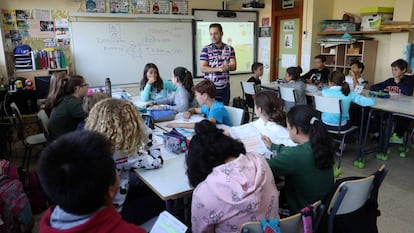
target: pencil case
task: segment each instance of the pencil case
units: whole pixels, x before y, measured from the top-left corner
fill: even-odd
[[[174,110],[170,109],[150,109],[152,110],[148,110],[148,115],[150,115],[154,120],[154,122],[160,122],[165,121],[174,120],[175,116],[175,114]]]
[[[178,154],[185,152],[188,150],[189,142],[189,140],[175,129],[174,127],[171,131],[163,134],[164,143],[164,147],[169,151]]]

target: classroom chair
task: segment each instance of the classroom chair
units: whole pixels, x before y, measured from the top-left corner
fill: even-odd
[[[414,128],[411,127],[411,126],[407,126],[407,131],[404,138],[403,144],[398,148],[400,157],[405,158],[411,146],[412,147],[414,145],[412,142],[414,134]],[[398,113],[393,113],[392,116],[394,117],[396,116],[408,118],[412,120],[414,120],[414,116],[406,114]],[[387,143],[387,150],[388,148],[388,141]]]
[[[388,172],[388,171],[383,164],[375,173],[367,177],[357,178],[359,177],[348,177],[337,181],[338,186],[332,197],[327,210],[328,220],[328,233],[334,232],[334,224],[337,225],[336,228],[340,228],[342,232],[351,232],[356,233],[361,232],[378,232],[376,222],[377,217],[381,214],[378,208],[378,201],[377,203],[379,189]],[[353,217],[352,214],[356,214]]]
[[[243,95],[243,99],[246,100],[246,94],[248,95],[252,95],[252,96],[256,94],[257,92],[257,87],[255,83],[254,82],[250,82],[242,81],[241,84],[242,91]],[[251,116],[252,122],[255,117],[254,109],[254,105],[252,106],[247,106],[248,108],[248,112]]]
[[[242,124],[244,115],[244,110],[242,109],[228,106],[224,106],[229,115],[231,121],[234,127],[235,126],[240,126]]]
[[[17,132],[18,139],[21,140],[25,148],[24,156],[22,162],[21,166],[27,170],[28,170],[30,161],[30,156],[31,158],[33,146],[40,145],[46,146],[47,140],[45,134],[43,133],[36,134],[25,137],[25,126],[22,119],[22,116],[19,109],[13,101],[10,105],[12,111],[15,118],[15,125]]]
[[[313,95],[313,102],[314,108],[318,111],[322,113],[328,113],[339,114],[339,118],[338,125],[342,120],[342,106],[341,102],[342,102],[340,98],[332,97],[326,97],[318,95]],[[335,135],[336,139],[339,143],[339,152],[338,156],[339,156],[338,164],[334,171],[335,177],[338,177],[341,173],[341,165],[342,157],[345,146],[345,140],[346,136],[352,133],[357,131],[358,127],[352,125],[349,129],[343,130],[339,126],[337,130],[328,130],[329,133]]]
[[[302,213],[298,213],[296,214],[279,220],[279,227],[282,233],[303,233],[303,227],[304,229],[302,218]],[[318,201],[312,204],[313,208],[312,207],[313,212],[312,223],[312,232],[316,232],[323,213],[326,207],[320,202],[322,201]],[[255,221],[253,222],[248,222],[242,225],[240,233],[264,233],[260,221]]]
[[[42,130],[42,131],[47,139],[48,136],[49,134],[48,128],[49,122],[49,118],[47,114],[44,109],[41,109],[37,114],[38,119],[39,119]]]
[[[280,99],[282,99],[284,103],[284,108],[285,112],[288,112],[290,109],[291,108],[296,105],[296,96],[295,89],[293,88],[280,86],[278,87],[279,91]]]

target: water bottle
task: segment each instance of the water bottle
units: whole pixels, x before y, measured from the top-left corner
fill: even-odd
[[[105,84],[105,88],[106,94],[107,94],[112,97],[111,82],[109,77],[107,78],[106,79]]]

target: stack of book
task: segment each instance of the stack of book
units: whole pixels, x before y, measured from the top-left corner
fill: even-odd
[[[39,50],[34,50],[36,51],[32,51],[33,55],[34,64],[35,64],[34,70],[49,69],[63,69],[67,67],[66,60],[64,54],[62,50],[55,50],[51,51]]]

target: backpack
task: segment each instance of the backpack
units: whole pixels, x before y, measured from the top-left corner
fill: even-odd
[[[41,213],[45,210],[50,206],[49,200],[48,199],[44,193],[38,180],[38,175],[34,172],[29,172],[24,169],[21,167],[18,168],[20,179],[23,185],[23,188],[27,194],[30,200],[30,202],[33,214],[37,214]]]
[[[13,179],[19,179],[19,176],[17,168],[11,163],[7,160],[1,160],[0,163],[0,174],[4,174]]]
[[[5,175],[0,175],[0,224],[0,233],[30,232],[33,227],[34,222],[31,208],[29,198],[23,190],[23,186],[21,182],[17,179],[13,179]]]
[[[249,121],[249,114],[247,105],[245,100],[240,97],[237,97],[233,98],[233,107],[239,108],[244,110],[244,113],[243,120],[242,124],[248,123]]]

